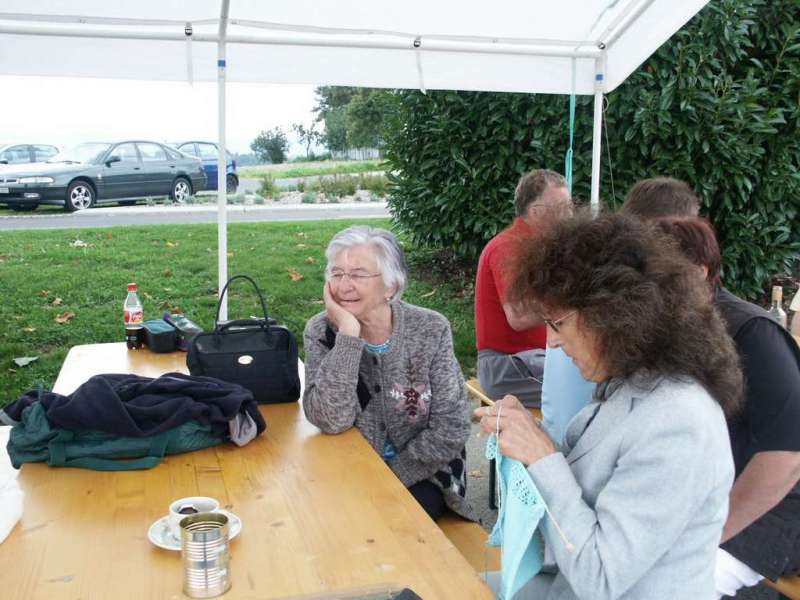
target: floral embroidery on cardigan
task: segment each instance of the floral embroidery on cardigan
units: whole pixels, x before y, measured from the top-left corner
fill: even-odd
[[[409,422],[415,422],[419,417],[427,415],[429,408],[431,393],[428,385],[424,384],[415,384],[410,387],[406,387],[399,384],[395,383],[390,393],[390,397],[397,401],[394,409],[407,413]]]

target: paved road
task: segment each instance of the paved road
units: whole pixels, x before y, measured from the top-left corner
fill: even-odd
[[[102,227],[121,225],[176,224],[187,223],[217,223],[217,210],[215,205],[198,206],[170,207],[159,206],[151,207],[145,206],[97,208],[74,213],[28,214],[14,214],[0,217],[0,230],[23,229],[40,229]],[[232,205],[227,208],[228,222],[278,221],[365,218],[380,218],[390,216],[384,202],[365,203],[276,205]]]

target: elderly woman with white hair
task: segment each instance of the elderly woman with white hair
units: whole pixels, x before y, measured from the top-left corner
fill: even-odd
[[[306,359],[304,409],[308,420],[328,434],[342,433],[355,425],[430,516],[436,520],[447,507],[470,519],[474,515],[464,499],[466,488],[465,443],[471,430],[464,381],[453,350],[451,330],[447,319],[436,312],[400,301],[406,282],[406,265],[402,249],[388,230],[356,225],[338,233],[327,246],[326,282],[323,291],[326,310],[310,319],[304,333]]]

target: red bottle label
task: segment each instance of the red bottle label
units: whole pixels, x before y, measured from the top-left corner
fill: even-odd
[[[141,308],[132,310],[126,309],[124,311],[124,323],[133,325],[142,324],[143,320],[143,310]]]

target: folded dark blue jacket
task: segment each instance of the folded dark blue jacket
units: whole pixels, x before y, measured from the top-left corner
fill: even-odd
[[[139,437],[150,436],[161,433],[190,421],[197,421],[210,426],[213,433],[223,439],[229,439],[229,422],[240,412],[248,414],[256,424],[258,435],[265,430],[266,424],[250,391],[239,385],[204,376],[192,376],[179,373],[167,373],[155,379],[128,374],[106,374],[94,376],[69,395],[32,391],[24,395],[4,409],[5,416],[14,421],[21,421],[22,410],[38,400],[46,410],[46,416],[51,426],[76,431],[100,431],[122,436]]]

